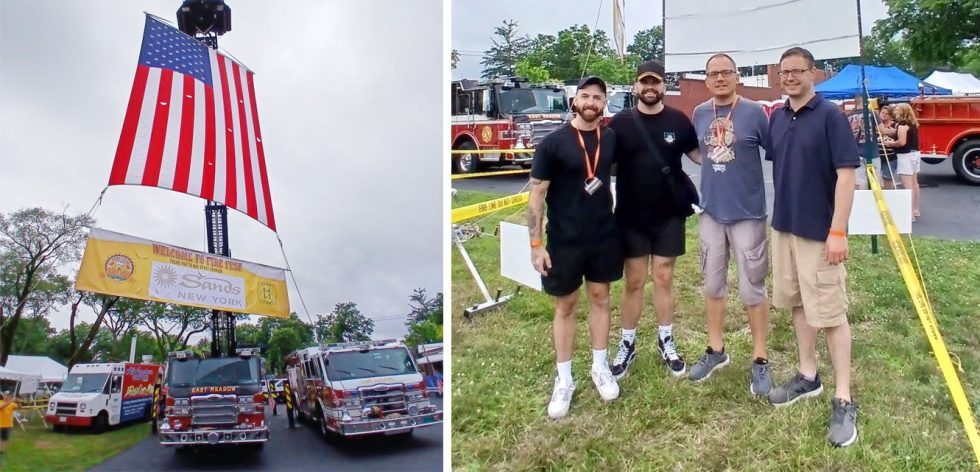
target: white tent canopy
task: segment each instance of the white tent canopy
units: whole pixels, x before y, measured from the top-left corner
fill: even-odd
[[[8,367],[0,366],[0,380],[8,380],[18,382],[18,388],[15,394],[30,394],[37,391],[38,384],[41,380],[41,375],[36,373],[29,373],[15,370]]]
[[[10,355],[5,368],[16,371],[36,373],[41,375],[41,382],[61,382],[66,378],[68,371],[67,367],[48,357],[44,356],[32,356]]]
[[[925,79],[925,82],[941,87],[950,89],[955,94],[980,94],[980,80],[972,75],[965,73],[935,71]]]

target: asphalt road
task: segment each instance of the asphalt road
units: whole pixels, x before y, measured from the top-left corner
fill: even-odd
[[[919,176],[922,200],[921,204],[923,216],[913,224],[913,234],[947,239],[980,241],[980,186],[970,186],[957,178],[950,161],[934,165],[923,163]],[[452,188],[459,190],[471,190],[509,195],[522,191],[528,180],[527,173],[517,175],[464,179],[452,181]],[[773,194],[771,162],[765,161],[763,165],[768,210],[771,216]],[[701,172],[701,167],[684,158],[684,170],[691,176],[695,183],[700,184],[697,175]],[[518,169],[517,167],[503,167],[497,169],[504,170]]]
[[[270,424],[270,440],[259,453],[243,451],[237,448],[203,448],[196,452],[178,453],[173,449],[160,446],[156,436],[151,436],[125,451],[94,467],[91,471],[255,471],[307,471],[320,470],[343,471],[443,471],[443,430],[439,425],[419,429],[409,438],[387,436],[350,439],[337,438],[325,439],[310,425],[298,422],[295,429],[289,429],[284,406],[279,404],[279,416],[266,413]],[[442,399],[435,399],[436,404],[442,409]],[[150,427],[148,423],[136,427]]]

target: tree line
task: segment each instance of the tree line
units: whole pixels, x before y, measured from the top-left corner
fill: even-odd
[[[210,310],[172,304],[152,302],[76,291],[72,280],[65,273],[76,273],[86,239],[85,227],[94,226],[95,220],[87,215],[69,215],[66,210],[55,212],[42,208],[30,208],[0,215],[0,365],[5,365],[10,354],[45,355],[67,365],[95,361],[116,361],[128,359],[132,340],[135,335],[138,354],[152,354],[156,361],[162,361],[170,351],[190,349],[203,354],[210,351]],[[255,323],[241,322],[237,324],[236,336],[239,347],[260,347],[271,371],[281,371],[283,360],[293,350],[314,344],[314,332],[322,343],[369,340],[374,330],[374,321],[360,311],[355,302],[337,303],[331,312],[317,315],[312,324],[303,322],[295,312],[285,319],[262,317]],[[431,295],[420,287],[410,295],[406,309],[406,342],[412,345],[442,341],[442,294]],[[68,328],[55,330],[48,317],[58,310],[68,311]],[[92,323],[80,320],[93,315],[95,319]]]

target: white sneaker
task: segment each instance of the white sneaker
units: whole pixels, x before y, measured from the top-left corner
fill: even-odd
[[[606,401],[611,401],[618,398],[620,392],[618,384],[611,371],[608,368],[604,370],[592,370],[591,373],[592,378],[599,392],[601,398]]]
[[[575,388],[574,383],[567,385],[563,384],[557,376],[556,378],[552,397],[548,407],[548,416],[553,419],[558,419],[567,415]]]

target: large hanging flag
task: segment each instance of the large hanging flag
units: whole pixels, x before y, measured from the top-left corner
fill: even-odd
[[[242,212],[276,231],[255,97],[252,71],[169,25],[147,15],[139,61],[108,185],[139,185],[165,188],[221,203]]]
[[[625,55],[625,23],[623,11],[625,0],[614,0],[613,11],[613,33],[617,52],[620,59],[623,59]]]

